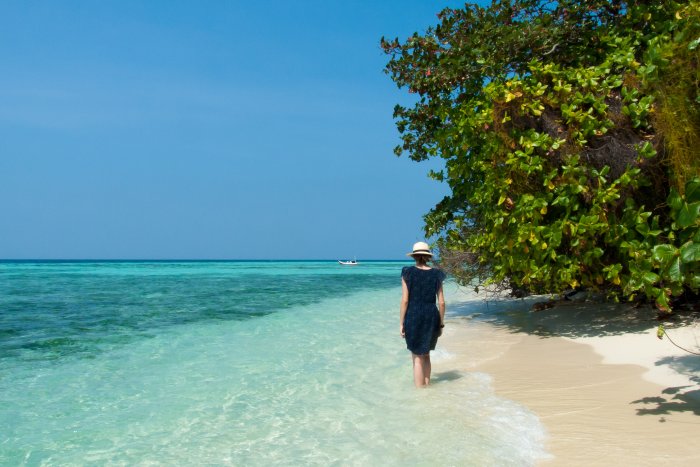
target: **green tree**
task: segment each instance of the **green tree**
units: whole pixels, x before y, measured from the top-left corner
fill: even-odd
[[[485,8],[470,3],[463,9],[446,9],[437,15],[441,23],[403,41],[382,39],[382,47],[390,57],[386,70],[396,84],[417,96],[413,107],[396,105],[394,114],[402,140],[395,154],[406,153],[415,161],[438,156],[445,160],[445,169],[430,176],[449,185],[452,192],[424,217],[427,236],[437,236],[443,262],[456,278],[465,283],[500,283],[538,293],[555,293],[579,286],[603,290],[629,298],[644,296],[654,300],[662,311],[670,309],[669,299],[700,286],[700,193],[699,187],[700,88],[700,10],[698,2],[590,0],[500,0]]]

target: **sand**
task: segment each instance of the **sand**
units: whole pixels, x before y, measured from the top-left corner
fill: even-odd
[[[434,375],[455,370],[489,373],[497,394],[526,406],[540,417],[548,432],[546,448],[553,457],[541,461],[542,466],[596,466],[600,465],[639,466],[651,465],[700,466],[700,449],[696,443],[700,432],[700,357],[688,354],[672,346],[668,340],[658,340],[655,335],[655,322],[637,315],[626,317],[626,323],[610,318],[617,310],[591,310],[592,304],[562,307],[534,315],[525,303],[513,312],[505,311],[488,323],[474,318],[474,311],[484,305],[473,302],[452,307],[439,348],[451,357],[437,359],[433,366]],[[668,330],[674,341],[698,352],[699,326],[680,326]],[[604,323],[604,315],[608,315],[610,325]],[[504,311],[509,309],[507,304],[500,304]]]

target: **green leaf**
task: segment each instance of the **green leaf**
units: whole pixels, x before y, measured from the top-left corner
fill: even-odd
[[[638,232],[644,236],[647,236],[649,232],[649,226],[644,222],[639,222],[635,227]]]
[[[700,179],[694,178],[686,183],[685,190],[685,198],[688,203],[692,203],[700,201]]]
[[[681,283],[682,281],[682,275],[680,266],[680,258],[676,257],[672,261],[667,271],[667,276],[670,280],[674,282]]]
[[[688,50],[692,51],[696,49],[700,43],[700,38],[697,38],[689,43],[688,46]]]
[[[647,271],[642,277],[642,279],[645,283],[650,285],[655,283],[659,281],[659,277],[656,273],[649,271]]]
[[[668,204],[672,210],[676,211],[680,210],[683,204],[683,200],[679,194],[675,189],[671,189],[671,191],[667,199]]]
[[[663,265],[666,265],[673,258],[677,255],[677,250],[674,246],[667,244],[662,244],[654,247],[653,250],[653,260],[657,261]]]
[[[689,204],[685,203],[678,212],[676,220],[677,224],[682,228],[685,228],[695,224],[698,220],[698,216],[700,215],[700,201]]]
[[[668,301],[668,299],[663,289],[662,290],[661,289],[656,297],[656,300],[657,306],[661,311],[670,312],[670,307]]]
[[[657,153],[652,144],[647,141],[637,148],[639,155],[645,158],[650,158],[654,157]],[[638,125],[636,120],[635,120],[635,127],[641,125],[641,120]]]
[[[680,257],[683,263],[686,264],[697,261],[700,261],[700,244],[692,242],[688,242],[680,248]]]
[[[695,274],[690,277],[688,281],[691,288],[695,290],[696,290],[700,289],[700,275],[696,274]]]

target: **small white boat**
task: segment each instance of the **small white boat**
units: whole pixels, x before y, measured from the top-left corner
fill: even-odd
[[[354,266],[359,264],[357,260],[355,259],[346,261],[341,260],[337,260],[340,265],[347,266]]]

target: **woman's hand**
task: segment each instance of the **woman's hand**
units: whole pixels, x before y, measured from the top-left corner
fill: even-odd
[[[405,338],[405,333],[404,326],[402,323],[400,326],[400,334],[402,338]]]

